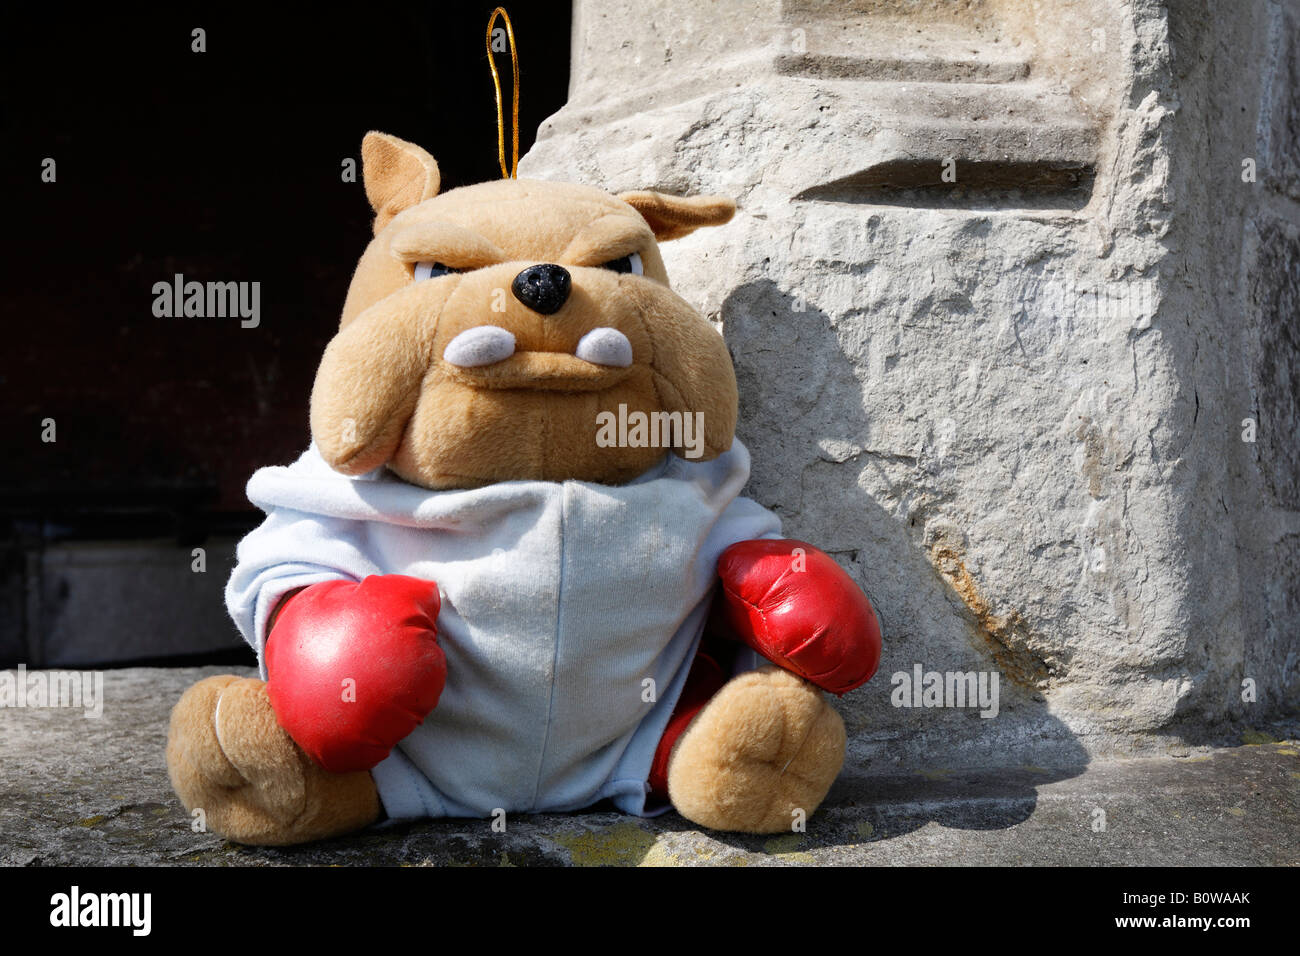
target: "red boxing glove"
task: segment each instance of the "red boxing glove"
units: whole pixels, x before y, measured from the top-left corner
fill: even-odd
[[[281,606],[265,649],[268,697],[280,725],[321,768],[334,773],[368,770],[383,760],[397,743],[415,729],[436,706],[446,680],[445,655],[437,643],[436,620],[441,604],[436,584],[406,575],[367,576],[360,584],[340,580],[318,583],[296,594]]]
[[[717,563],[722,585],[714,604],[713,619],[724,633],[745,643],[774,663],[835,694],[843,694],[864,684],[875,673],[881,654],[881,630],[870,602],[851,578],[831,557],[812,545],[796,540],[749,540],[730,546]]]

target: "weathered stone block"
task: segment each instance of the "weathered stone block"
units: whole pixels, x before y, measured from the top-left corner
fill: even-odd
[[[877,604],[887,641],[879,678],[843,700],[854,772],[925,762],[1076,761],[1085,753],[1159,750],[1171,735],[1201,737],[1295,701],[1300,683],[1295,565],[1296,515],[1296,261],[1293,205],[1270,211],[1279,191],[1241,181],[1242,163],[1265,128],[1278,171],[1300,87],[1278,29],[1276,4],[1213,7],[1104,0],[947,2],[666,2],[651,10],[622,0],[576,2],[570,103],[544,124],[519,174],[584,181],[607,188],[731,194],[740,205],[733,223],[664,246],[673,286],[721,325],[742,391],[739,433],[755,456],[750,493],[783,516],[787,532],[833,551]],[[889,678],[924,671],[996,671],[1003,681],[1000,713],[896,707]],[[1270,432],[1255,445],[1241,441],[1253,389]],[[1242,78],[1240,62],[1265,62],[1264,74]]]

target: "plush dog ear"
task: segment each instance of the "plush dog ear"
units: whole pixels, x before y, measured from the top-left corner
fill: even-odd
[[[440,186],[440,176],[437,164],[433,157],[420,147],[387,134],[371,131],[364,137],[362,147],[363,176],[366,195],[375,214],[374,231],[377,235],[398,213],[437,194]]]
[[[636,191],[618,194],[618,198],[633,207],[645,220],[659,242],[683,237],[700,227],[722,225],[731,219],[735,211],[735,203],[729,198],[718,196],[677,197],[651,191]]]

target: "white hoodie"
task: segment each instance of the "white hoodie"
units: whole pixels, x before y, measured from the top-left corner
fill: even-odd
[[[393,819],[575,810],[610,797],[623,812],[644,815],[649,769],[699,643],[721,552],[736,541],[781,536],[778,517],[739,493],[749,475],[750,455],[738,439],[728,452],[709,462],[693,462],[668,453],[645,474],[620,487],[586,482],[509,481],[469,490],[431,491],[409,484],[383,468],[353,479],[330,470],[313,446],[293,466],[260,468],[248,483],[248,496],[268,517],[238,545],[238,563],[225,590],[228,609],[263,668],[267,618],[286,592],[322,581],[396,573],[438,582],[442,603],[436,624],[449,675],[436,710],[372,771],[386,812]]]

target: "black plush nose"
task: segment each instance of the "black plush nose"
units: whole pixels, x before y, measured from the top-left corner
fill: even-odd
[[[534,311],[548,316],[558,311],[568,299],[571,287],[571,276],[563,267],[553,264],[538,264],[521,271],[512,282],[512,292],[517,299]]]

